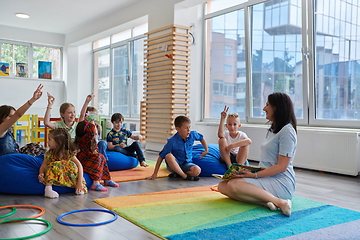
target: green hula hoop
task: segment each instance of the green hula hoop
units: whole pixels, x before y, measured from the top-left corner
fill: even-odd
[[[19,240],[32,238],[37,237],[46,233],[52,228],[52,224],[48,221],[43,219],[31,218],[16,218],[18,219],[13,219],[5,220],[1,221],[0,224],[11,222],[26,221],[30,220],[35,221],[40,221],[46,223],[48,227],[43,231],[39,233],[37,233],[33,235],[17,238],[12,238],[10,239],[13,240]],[[9,238],[6,239],[8,239],[10,240]]]
[[[12,215],[17,211],[15,207],[8,207],[12,209],[12,212],[9,213],[4,215],[0,216],[0,219],[3,218],[7,217]],[[1,206],[6,206],[4,205],[0,205]]]

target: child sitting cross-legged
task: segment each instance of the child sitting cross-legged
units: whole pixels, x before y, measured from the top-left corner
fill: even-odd
[[[137,158],[139,162],[141,167],[147,167],[149,166],[146,162],[139,142],[135,141],[130,145],[127,144],[127,139],[130,138],[134,140],[138,140],[140,141],[144,138],[140,135],[135,135],[130,131],[123,127],[124,117],[120,113],[116,113],[111,116],[111,121],[113,125],[113,129],[107,134],[108,149],[122,153],[128,156],[138,157]]]
[[[191,125],[190,119],[185,116],[179,116],[175,119],[174,123],[177,133],[167,140],[167,142],[163,149],[159,154],[155,167],[154,172],[151,176],[146,178],[152,180],[157,177],[157,173],[164,158],[167,165],[168,170],[171,172],[168,177],[171,178],[182,178],[185,180],[198,181],[200,177],[198,177],[201,172],[201,168],[197,165],[192,162],[192,152],[194,141],[200,141],[203,146],[205,150],[200,156],[202,159],[208,152],[208,147],[205,140],[202,135],[195,131],[190,131]]]
[[[107,191],[108,189],[100,184],[100,180],[104,180],[104,185],[113,187],[117,187],[120,185],[111,180],[109,171],[106,160],[102,154],[98,152],[98,147],[95,140],[97,136],[94,121],[90,116],[85,116],[84,121],[79,122],[76,129],[76,137],[75,141],[78,145],[80,150],[77,155],[78,158],[82,164],[84,169],[84,172],[88,173],[93,181],[93,185],[91,186],[91,190],[102,191]]]
[[[45,184],[45,196],[51,198],[56,198],[60,196],[56,191],[52,190],[52,185],[75,188],[75,194],[83,194],[87,192],[86,183],[83,177],[83,169],[81,164],[75,155],[76,146],[71,141],[70,136],[66,130],[62,128],[50,130],[48,137],[49,139],[48,144],[50,149],[46,152],[43,163],[40,168],[38,178],[41,183]]]
[[[220,158],[220,163],[225,163],[228,167],[232,165],[232,163],[245,164],[248,156],[249,151],[249,147],[252,142],[244,132],[237,130],[241,127],[239,115],[236,113],[227,114],[229,107],[225,106],[224,111],[221,112],[221,118],[218,131],[219,142]],[[226,125],[227,131],[224,131],[224,124],[226,118]]]

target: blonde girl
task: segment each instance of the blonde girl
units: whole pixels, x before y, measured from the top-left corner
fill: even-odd
[[[61,121],[55,122],[50,122],[50,116],[52,107],[55,101],[55,99],[51,94],[47,93],[48,99],[48,105],[45,114],[44,120],[44,124],[48,127],[52,129],[59,128],[63,128],[67,130],[70,135],[72,143],[73,142],[74,142],[76,135],[75,131],[77,126],[76,117],[75,107],[73,104],[69,103],[63,103],[60,107],[60,115],[62,119]],[[94,96],[95,95],[92,94],[88,95],[82,108],[79,119],[79,122],[83,120],[85,115],[87,106],[94,97]]]
[[[40,168],[38,177],[39,181],[45,185],[45,196],[49,198],[58,198],[59,194],[52,189],[52,185],[75,188],[75,194],[83,194],[87,192],[86,183],[83,177],[83,167],[75,155],[76,146],[71,141],[70,136],[66,130],[62,128],[50,130],[48,138],[49,151],[45,155],[44,160]]]

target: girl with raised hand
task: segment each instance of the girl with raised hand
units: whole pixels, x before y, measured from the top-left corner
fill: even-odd
[[[14,123],[18,121],[20,117],[24,115],[26,111],[30,108],[30,106],[42,96],[42,90],[44,85],[40,84],[35,91],[32,98],[30,99],[17,110],[13,106],[4,105],[0,106],[0,156],[7,154],[18,153],[23,153],[19,149],[19,147],[15,140],[13,135],[11,132],[11,128],[14,124]],[[38,144],[33,144],[36,149],[31,155],[39,155],[44,153],[45,149]],[[22,149],[26,149],[26,146],[22,148]]]
[[[76,136],[76,135],[75,131],[77,126],[76,117],[75,107],[73,104],[69,103],[63,103],[60,107],[60,115],[62,119],[61,121],[54,122],[50,122],[50,116],[52,107],[55,101],[55,99],[51,94],[47,93],[48,99],[48,105],[45,114],[44,120],[44,124],[48,127],[52,129],[59,128],[65,128],[68,132],[70,135],[72,141],[74,141]],[[87,97],[80,113],[79,122],[83,120],[86,112],[86,109],[88,105],[93,98],[94,96],[93,94],[89,94]]]
[[[104,180],[104,185],[109,186],[116,187],[120,186],[118,184],[112,181],[110,175],[106,161],[104,156],[98,151],[98,147],[95,140],[97,135],[95,127],[94,120],[90,114],[85,117],[84,121],[79,122],[76,129],[76,138],[75,143],[77,143],[80,150],[77,155],[78,159],[79,159],[83,166],[84,172],[88,173],[93,180],[93,184],[91,187],[92,190],[101,191],[107,191],[108,189],[100,184],[100,180]]]
[[[50,130],[48,137],[49,139],[48,143],[49,147],[49,151],[45,155],[44,160],[40,168],[38,178],[41,183],[45,184],[45,196],[51,198],[56,198],[60,196],[56,191],[52,190],[52,185],[75,188],[75,194],[80,195],[87,192],[86,183],[83,177],[83,167],[75,155],[76,145],[71,142],[70,136],[66,130],[62,128]]]

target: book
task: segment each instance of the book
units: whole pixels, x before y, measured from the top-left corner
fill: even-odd
[[[238,171],[242,170],[249,171],[253,173],[260,171],[265,169],[265,168],[254,166],[249,166],[241,164],[235,163],[233,163],[228,169],[225,173],[224,175],[214,174],[211,175],[222,180],[228,180],[232,179],[231,175],[234,173],[235,174],[242,174]]]

